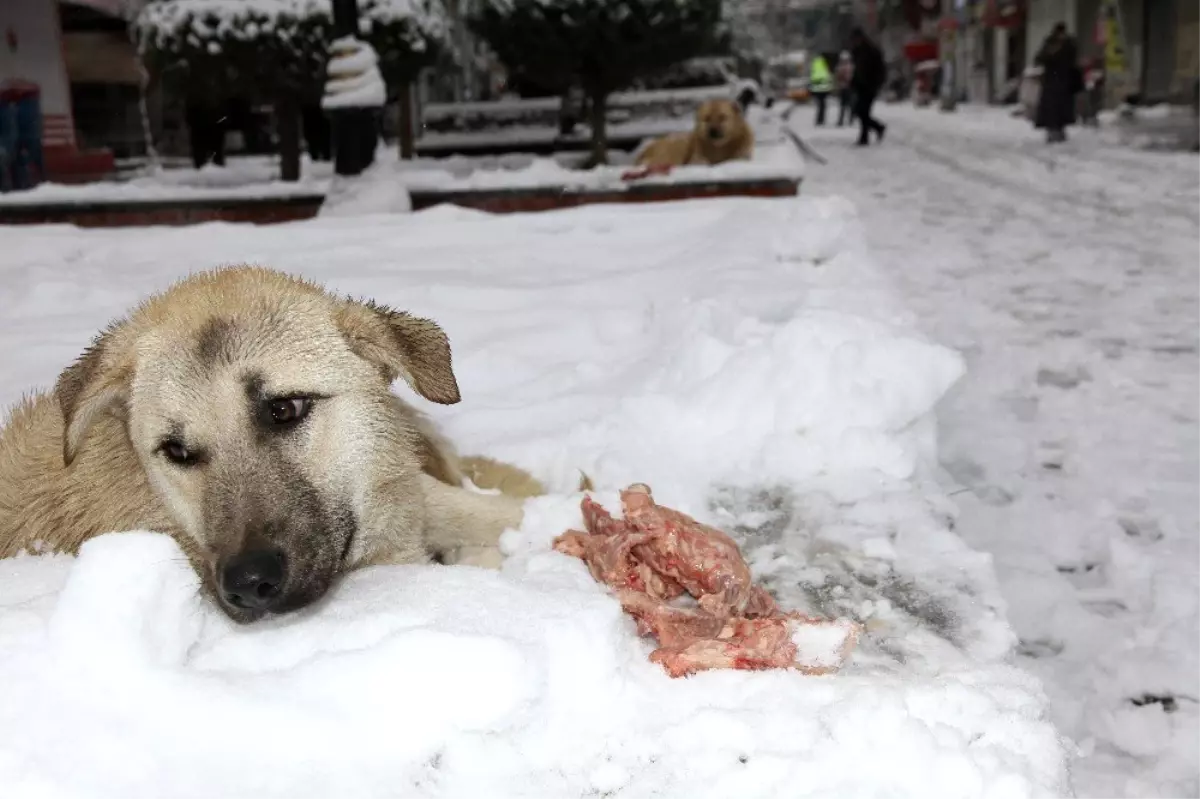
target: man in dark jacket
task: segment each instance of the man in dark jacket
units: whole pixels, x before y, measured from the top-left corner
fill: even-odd
[[[1082,74],[1078,61],[1078,51],[1075,41],[1067,32],[1065,24],[1060,22],[1053,29],[1042,45],[1035,58],[1035,64],[1042,67],[1041,89],[1035,116],[1035,127],[1047,130],[1047,143],[1066,142],[1066,127],[1076,123],[1076,96],[1083,87]]]
[[[857,146],[867,146],[869,142],[869,133],[874,130],[878,140],[882,140],[887,127],[871,116],[871,110],[874,102],[886,80],[886,67],[881,50],[869,39],[861,28],[855,28],[850,35],[850,49],[854,67],[851,88],[855,98],[854,115],[859,119],[861,127]]]

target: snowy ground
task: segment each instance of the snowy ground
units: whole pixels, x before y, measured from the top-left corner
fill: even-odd
[[[29,386],[48,385],[97,330],[146,293],[193,269],[234,261],[261,261],[440,320],[450,335],[464,403],[432,410],[463,450],[506,458],[533,470],[556,493],[530,502],[522,529],[506,535],[504,573],[438,566],[375,568],[347,578],[321,606],[278,621],[236,629],[202,596],[171,541],[152,534],[114,534],[94,540],[78,558],[25,557],[0,562],[0,781],[7,797],[275,796],[986,797],[1067,795],[1066,747],[1047,718],[1038,681],[1005,661],[1014,642],[991,563],[950,532],[955,510],[935,480],[935,404],[963,373],[960,355],[923,336],[866,247],[853,207],[838,197],[702,201],[499,217],[445,207],[414,215],[355,216],[260,228],[238,225],[106,230],[19,228],[6,230],[0,322],[0,403],[14,402]],[[731,530],[784,606],[860,619],[869,630],[846,669],[826,678],[787,672],[713,672],[673,681],[645,659],[650,647],[578,561],[548,550],[550,538],[579,521],[578,469],[590,473],[611,507],[617,486],[646,480],[659,500]]]
[[[192,168],[190,161],[177,160],[168,167],[157,168],[144,166],[117,179],[80,184],[43,183],[30,190],[0,193],[0,207],[52,203],[129,202],[271,197],[322,194],[327,190],[333,171],[330,162],[313,163],[306,157],[302,161],[301,180],[293,182],[280,181],[278,158],[273,156],[231,157],[224,168],[209,164],[199,170]]]
[[[1200,795],[1198,549],[1198,339],[1199,164],[1195,154],[1146,153],[1113,146],[1111,132],[1071,129],[1072,142],[1050,149],[1030,126],[999,111],[965,107],[953,115],[884,104],[876,114],[890,125],[883,147],[851,148],[856,131],[812,128],[810,109],[798,109],[791,123],[830,163],[810,168],[804,188],[808,196],[848,196],[859,209],[873,253],[899,286],[927,334],[965,353],[968,372],[939,411],[941,462],[963,489],[952,498],[963,509],[956,529],[971,545],[994,554],[1010,618],[1021,638],[1019,663],[1044,680],[1059,728],[1079,744],[1083,756],[1072,765],[1079,796],[1193,796]]]

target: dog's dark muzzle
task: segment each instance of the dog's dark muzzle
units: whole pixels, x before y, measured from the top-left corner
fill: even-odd
[[[218,587],[223,601],[250,616],[256,617],[279,608],[284,596],[288,574],[287,562],[283,552],[277,549],[258,549],[239,554],[218,565]]]

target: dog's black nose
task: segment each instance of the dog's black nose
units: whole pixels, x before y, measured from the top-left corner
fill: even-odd
[[[714,140],[723,137],[723,130],[720,128],[714,127],[709,129],[709,137]]]
[[[268,611],[280,601],[286,576],[285,560],[282,551],[269,549],[245,552],[228,560],[220,569],[220,589],[225,600],[231,605],[248,610]]]

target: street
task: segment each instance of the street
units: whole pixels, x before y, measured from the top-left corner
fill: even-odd
[[[1001,110],[962,106],[956,114],[882,104],[875,115],[890,126],[881,147],[853,148],[857,129],[813,128],[810,109],[798,108],[790,123],[829,163],[811,166],[803,192],[846,195],[857,204],[872,249],[933,338],[963,352],[968,374],[939,407],[940,462],[957,485],[958,531],[970,545],[993,555],[1012,623],[1021,638],[1019,664],[1040,677],[1052,702],[1055,724],[1080,747],[1072,775],[1078,796],[1197,796],[1198,698],[1197,625],[1198,441],[1198,173],[1194,154],[1141,152],[1118,147],[1095,131],[1071,128],[1071,142],[1050,149],[1039,132]]]

